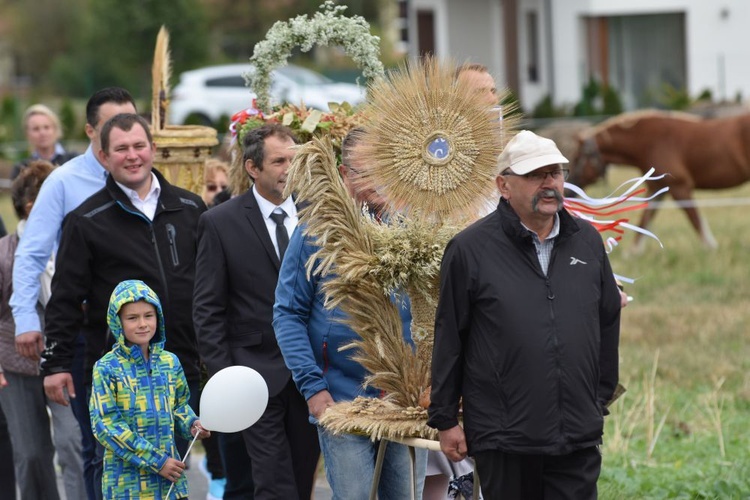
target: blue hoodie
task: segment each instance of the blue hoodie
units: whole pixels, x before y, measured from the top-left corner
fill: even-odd
[[[96,438],[105,448],[102,488],[104,498],[123,500],[130,499],[163,499],[172,484],[158,474],[169,457],[180,459],[175,443],[173,429],[177,429],[184,438],[191,439],[190,429],[197,417],[188,404],[190,394],[184,372],[176,355],[163,349],[166,338],[161,304],[156,294],[143,281],[127,280],[117,285],[110,298],[107,318],[109,327],[116,340],[112,350],[95,363],[93,371],[92,393],[89,405],[92,429]],[[157,331],[150,343],[150,360],[145,359],[138,345],[128,345],[125,339],[119,313],[124,304],[145,300],[156,307],[158,322]],[[178,481],[170,498],[182,498],[188,495],[187,478],[183,475]]]

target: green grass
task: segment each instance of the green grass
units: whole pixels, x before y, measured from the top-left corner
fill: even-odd
[[[649,242],[641,255],[632,254],[632,236],[628,235],[610,257],[617,274],[640,278],[626,289],[636,299],[623,311],[620,366],[622,382],[629,390],[615,405],[605,427],[600,495],[604,499],[659,498],[711,499],[750,498],[750,349],[748,342],[750,318],[750,237],[745,206],[700,208],[719,243],[719,250],[712,251],[704,249],[681,209],[662,209],[651,227],[665,246]],[[588,191],[599,196],[637,172],[630,169],[613,169],[607,186],[592,186]],[[749,185],[737,189],[698,193],[697,198],[750,198]]]

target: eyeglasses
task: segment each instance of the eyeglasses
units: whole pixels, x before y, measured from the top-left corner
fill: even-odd
[[[552,171],[534,171],[522,175],[516,174],[509,170],[504,171],[501,175],[504,175],[521,177],[534,182],[543,182],[549,176],[554,180],[558,180],[562,177],[563,180],[567,180],[569,176],[569,169],[560,168]]]
[[[206,190],[209,192],[213,192],[219,190],[223,190],[227,187],[225,186],[223,186],[211,184],[207,184],[206,186]]]

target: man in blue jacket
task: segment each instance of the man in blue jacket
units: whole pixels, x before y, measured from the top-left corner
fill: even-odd
[[[432,390],[428,424],[439,430],[441,449],[454,462],[473,455],[485,498],[522,499],[596,499],[601,460],[598,446],[602,440],[603,418],[618,381],[620,296],[600,235],[592,225],[563,211],[562,195],[567,161],[552,141],[522,130],[507,146],[500,157],[500,174],[496,180],[502,196],[496,211],[459,233],[448,245],[443,258],[432,365]],[[459,406],[462,398],[464,427],[459,426]]]
[[[376,398],[380,395],[378,389],[362,386],[367,371],[351,358],[351,352],[338,350],[359,336],[342,322],[344,314],[340,309],[325,309],[323,287],[326,279],[314,274],[308,278],[306,270],[307,261],[318,247],[305,233],[304,227],[300,227],[291,238],[280,272],[276,293],[273,324],[278,344],[299,390],[307,401],[311,422],[316,423],[324,411],[336,402],[352,400],[359,396]],[[326,467],[327,478],[333,492],[333,499],[349,500],[368,499],[370,492],[379,442],[372,442],[368,436],[334,435],[318,425],[318,436]],[[389,443],[387,449],[378,492],[380,500],[400,500],[411,497],[410,462],[408,451],[404,445]],[[342,145],[343,164],[339,169],[349,193],[361,204],[367,203],[370,209],[379,212],[382,208],[382,201],[374,191],[358,191],[353,184],[355,177],[362,167],[357,160],[357,148],[364,132],[360,129],[355,129],[347,135]],[[407,303],[400,306],[405,340],[410,341],[409,327],[412,317]],[[419,450],[417,476],[421,496],[426,454]]]

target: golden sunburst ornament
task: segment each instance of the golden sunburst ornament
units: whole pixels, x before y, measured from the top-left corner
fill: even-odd
[[[430,385],[430,369],[440,264],[446,244],[462,227],[478,216],[473,207],[484,205],[496,190],[497,157],[502,149],[502,136],[509,136],[516,120],[506,118],[500,131],[499,110],[488,108],[482,97],[462,82],[455,82],[455,66],[430,60],[423,64],[413,63],[372,88],[366,111],[366,131],[357,150],[357,175],[364,177],[364,188],[376,189],[387,199],[389,208],[398,210],[382,222],[357,206],[340,177],[329,137],[316,137],[298,149],[288,173],[286,193],[297,193],[297,201],[305,206],[299,213],[304,232],[317,243],[318,249],[307,262],[307,275],[320,274],[327,308],[340,308],[345,314],[345,323],[360,336],[341,349],[352,349],[351,357],[369,372],[363,383],[382,390],[384,398],[362,398],[333,405],[320,417],[320,424],[331,432],[365,434],[375,439],[413,437],[435,439],[438,432],[426,426],[427,412],[421,402]],[[405,342],[399,309],[392,301],[393,294],[410,298],[412,316],[411,335],[415,345]]]
[[[370,85],[370,98],[364,114],[370,118],[362,154],[363,163],[369,166],[362,181],[378,188],[397,210],[410,211],[414,209],[443,218],[471,213],[494,193],[494,180],[497,174],[497,158],[502,150],[499,113],[485,105],[464,79],[456,80],[454,64],[428,59],[412,62]]]

